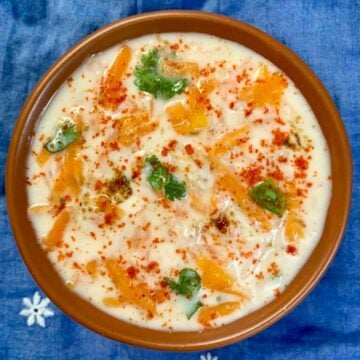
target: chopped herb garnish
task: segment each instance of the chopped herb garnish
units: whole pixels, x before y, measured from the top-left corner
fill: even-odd
[[[280,216],[283,214],[286,208],[286,200],[284,195],[281,191],[277,186],[273,180],[265,180],[265,181],[255,186],[249,190],[249,194],[254,201],[260,206],[271,212],[272,212]]]
[[[132,191],[129,180],[127,178],[123,173],[118,173],[113,179],[108,182],[107,187],[109,195],[113,197],[113,199],[117,202],[122,202],[129,198],[132,194]]]
[[[147,175],[147,179],[151,186],[153,190],[157,190],[164,189],[165,195],[166,198],[172,201],[176,199],[180,199],[186,195],[185,183],[179,181],[169,172],[167,168],[162,165],[158,158],[154,155],[151,156],[145,159],[145,166]]]
[[[201,286],[201,279],[199,275],[195,270],[189,268],[185,268],[181,270],[179,277],[178,282],[176,282],[171,279],[166,277],[164,279],[170,288],[180,294],[191,298],[198,292]]]
[[[301,142],[300,137],[298,133],[294,133],[294,135],[296,139],[298,146],[302,147],[301,146]]]
[[[154,48],[146,54],[142,55],[141,60],[141,65],[136,66],[134,73],[136,78],[134,82],[137,87],[142,91],[148,92],[154,95],[155,98],[160,97],[164,99],[169,99],[176,95],[182,93],[188,84],[188,80],[185,78],[175,79],[167,78],[161,75],[158,70],[160,58],[160,55],[158,49]]]
[[[189,320],[196,312],[199,308],[203,306],[203,304],[199,301],[192,305],[192,306],[188,312],[187,311],[186,315]]]
[[[55,134],[44,146],[46,150],[52,153],[55,153],[63,150],[69,145],[78,139],[78,135],[76,127],[74,122],[69,119],[65,119],[56,130]]]

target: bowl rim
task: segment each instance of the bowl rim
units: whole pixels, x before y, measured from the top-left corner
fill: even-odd
[[[58,59],[40,79],[28,97],[18,117],[9,148],[6,167],[5,185],[8,213],[12,229],[19,251],[31,274],[39,286],[55,305],[59,307],[62,311],[82,325],[106,337],[133,345],[154,349],[184,351],[209,349],[230,344],[247,338],[265,329],[286,315],[303,300],[317,284],[333,260],[341,242],[347,222],[351,203],[352,183],[352,162],[350,146],[344,125],[336,108],[327,91],[315,74],[304,62],[287,47],[262,31],[241,21],[226,16],[199,11],[174,10],[145,13],[124,18],[111,23],[82,39],[68,50]],[[271,306],[276,300],[245,317],[245,319],[260,311],[265,312],[261,321],[251,324],[244,329],[238,331],[233,326],[230,331],[220,331],[231,327],[229,325],[219,328],[202,332],[178,332],[171,334],[161,331],[137,327],[142,335],[138,337],[124,332],[122,327],[117,330],[105,328],[78,311],[71,307],[70,303],[63,300],[60,292],[52,287],[45,275],[41,273],[35,264],[35,260],[26,247],[27,236],[22,228],[21,222],[27,215],[18,212],[18,202],[17,185],[19,180],[16,173],[13,169],[19,158],[24,157],[24,143],[31,141],[23,136],[28,126],[34,128],[37,120],[28,125],[35,108],[39,107],[38,98],[47,98],[46,104],[55,93],[58,86],[53,86],[52,79],[63,70],[66,64],[77,58],[82,58],[81,62],[92,53],[87,53],[88,47],[127,26],[139,26],[145,22],[178,21],[182,19],[189,21],[195,18],[199,22],[217,24],[221,24],[224,28],[249,34],[263,44],[268,44],[277,55],[287,60],[303,76],[312,84],[327,111],[332,115],[338,136],[341,140],[341,147],[338,152],[345,157],[343,173],[344,179],[343,187],[341,215],[336,226],[336,235],[327,251],[326,255],[317,261],[317,268],[309,277],[304,286],[293,293],[287,301],[279,302],[277,307]],[[112,318],[114,322],[122,323],[125,330],[134,326],[117,319]],[[244,317],[230,324],[240,323]],[[178,30],[178,32],[200,32],[194,31]],[[180,336],[187,340],[174,340]],[[214,332],[207,337],[201,334]],[[244,45],[257,52],[252,46]],[[335,155],[331,152],[331,161]],[[152,33],[147,31],[144,35]],[[329,144],[328,137],[324,135]],[[266,313],[264,308],[269,308]],[[165,337],[161,342],[160,337]],[[43,105],[41,112],[45,109]],[[291,78],[291,74],[286,74]],[[308,99],[304,92],[304,97]]]

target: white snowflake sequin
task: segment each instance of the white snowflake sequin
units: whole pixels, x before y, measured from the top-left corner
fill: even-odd
[[[46,297],[41,300],[41,297],[38,291],[36,291],[33,296],[32,300],[27,297],[23,298],[23,304],[25,308],[20,311],[19,315],[27,317],[27,325],[30,326],[34,325],[35,323],[40,326],[44,328],[46,326],[45,322],[45,318],[49,317],[54,316],[54,312],[47,307],[51,301]]]
[[[209,353],[205,354],[207,355],[202,355],[200,356],[200,360],[218,360],[218,357],[217,356],[213,356]]]

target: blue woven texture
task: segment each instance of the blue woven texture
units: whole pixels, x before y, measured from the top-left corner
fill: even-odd
[[[176,0],[101,1],[31,0],[6,1],[0,0],[0,214],[0,272],[1,276],[0,295],[0,359],[154,359],[200,359],[208,352],[184,353],[171,353],[146,350],[114,342],[94,333],[71,320],[52,304],[47,307],[54,312],[54,316],[46,318],[46,328],[37,325],[27,326],[26,317],[20,315],[24,296],[32,298],[34,293],[39,290],[21,259],[10,229],[6,211],[4,192],[4,175],[8,144],[20,109],[29,93],[44,72],[71,46],[81,39],[109,22],[138,13],[163,9],[194,9],[220,13],[234,17],[254,25],[278,39],[293,50],[312,67],[328,89],[340,111],[351,141],[355,169],[353,202],[350,220],[344,240],[335,260],[320,283],[301,305],[280,321],[265,331],[245,341],[209,352],[213,359],[298,359],[360,359],[360,279],[359,275],[360,253],[360,219],[359,170],[360,161],[359,76],[360,2],[356,0],[348,1],[305,0],[273,1],[241,0],[224,1]]]

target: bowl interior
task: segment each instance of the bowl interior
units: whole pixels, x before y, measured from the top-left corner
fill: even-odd
[[[88,328],[113,339],[144,347],[168,350],[194,350],[222,346],[245,338],[267,327],[287,313],[304,298],[316,284],[333,258],[340,243],[348,215],[351,193],[352,167],[350,150],[344,127],[338,113],[327,92],[315,75],[300,59],[284,46],[264,33],[248,25],[226,17],[199,12],[179,11],[172,11],[145,14],[129,18],[109,25],[86,38],[66,53],[42,78],[27,100],[19,117],[9,150],[6,178],[6,188],[9,217],[18,247],[32,275],[50,299],[67,314]],[[289,76],[307,99],[315,114],[327,140],[331,155],[333,190],[329,209],[323,234],[312,254],[296,277],[282,294],[274,301],[245,317],[223,327],[204,331],[200,333],[188,332],[167,333],[138,327],[109,316],[75,294],[65,286],[61,279],[38,244],[35,234],[27,215],[28,206],[25,181],[26,159],[34,129],[39,116],[51,97],[65,80],[81,63],[87,57],[125,40],[146,34],[168,32],[186,32],[190,31],[210,34],[237,42],[250,48],[271,61]]]

